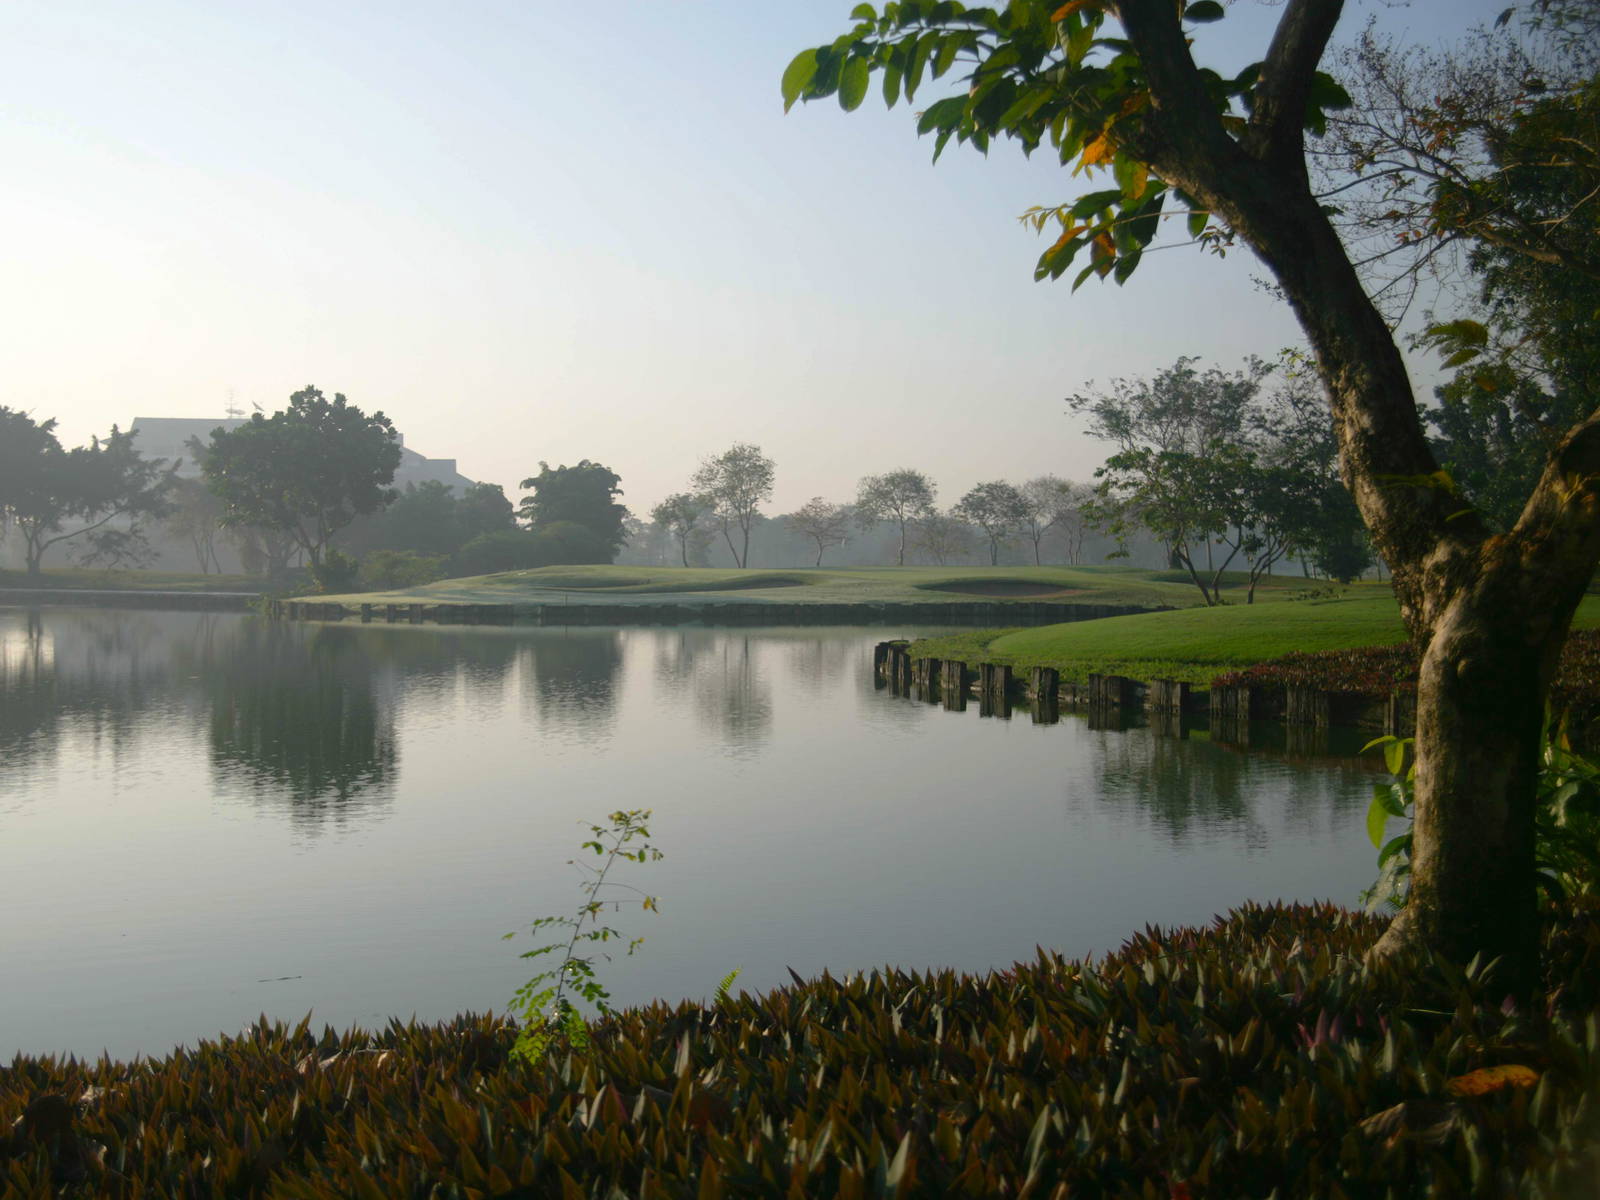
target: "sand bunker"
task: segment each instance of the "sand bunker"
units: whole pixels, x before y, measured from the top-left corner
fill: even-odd
[[[1059,585],[1045,582],[1017,580],[968,580],[929,585],[927,590],[997,598],[1055,599],[1083,594],[1086,589],[1063,588]]]

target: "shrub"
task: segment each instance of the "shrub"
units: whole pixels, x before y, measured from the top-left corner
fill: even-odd
[[[457,564],[462,574],[485,574],[505,571],[531,569],[545,566],[610,563],[614,557],[609,545],[586,527],[574,522],[558,521],[534,530],[508,530],[482,534],[472,539],[457,554]]]
[[[410,551],[377,550],[368,554],[362,562],[359,574],[359,583],[364,590],[388,590],[422,585],[444,577],[444,557],[425,555]]]
[[[1419,957],[1369,968],[1362,959],[1384,922],[1327,906],[1250,906],[1204,929],[1146,930],[1100,962],[1070,962],[1052,954],[989,975],[888,971],[816,980],[706,1006],[660,1004],[614,1013],[592,1026],[590,1046],[529,1064],[509,1058],[517,1030],[488,1016],[341,1035],[262,1023],[242,1035],[130,1064],[22,1058],[0,1076],[0,1130],[16,1127],[0,1152],[0,1183],[9,1193],[322,1197],[458,1195],[591,1197],[804,1196],[1581,1196],[1600,1165],[1600,1129],[1593,1097],[1600,1075],[1600,909],[1549,910],[1543,934],[1546,981],[1529,1003],[1511,1004],[1485,969],[1458,970]]]

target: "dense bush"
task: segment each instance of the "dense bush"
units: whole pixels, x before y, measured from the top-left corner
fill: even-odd
[[[368,554],[361,564],[358,578],[360,586],[366,590],[385,590],[417,586],[444,578],[444,557],[419,554],[411,551],[377,550]]]
[[[572,522],[557,521],[534,531],[509,530],[479,535],[467,543],[457,554],[456,565],[461,575],[475,575],[559,565],[610,563],[614,554],[607,543],[587,528]]]
[[[615,1014],[594,1026],[588,1050],[523,1064],[507,1057],[516,1031],[488,1017],[338,1036],[268,1025],[164,1059],[127,1064],[21,1059],[0,1075],[0,1130],[17,1121],[0,1151],[0,1188],[21,1196],[64,1194],[311,1197],[1156,1196],[1584,1196],[1600,1168],[1600,912],[1593,908],[1547,914],[1542,987],[1515,1004],[1488,973],[1415,960],[1369,969],[1361,960],[1383,922],[1330,907],[1249,907],[1204,930],[1147,931],[1101,962],[1073,963],[1053,955],[985,976],[890,972],[815,981],[705,1006],[659,1004]]]

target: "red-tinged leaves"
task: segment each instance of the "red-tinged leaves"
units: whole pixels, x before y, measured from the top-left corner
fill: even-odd
[[[1498,1066],[1483,1068],[1449,1079],[1445,1085],[1451,1095],[1459,1097],[1474,1097],[1486,1095],[1509,1088],[1531,1088],[1539,1082],[1540,1074],[1528,1067],[1515,1064],[1507,1064]]]

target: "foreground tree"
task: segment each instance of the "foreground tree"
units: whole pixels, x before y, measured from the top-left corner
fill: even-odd
[[[1196,237],[1235,238],[1250,246],[1273,275],[1305,332],[1330,401],[1345,479],[1391,575],[1404,618],[1424,651],[1419,680],[1413,869],[1410,901],[1378,945],[1383,955],[1417,943],[1459,961],[1481,951],[1527,971],[1535,942],[1534,793],[1544,706],[1559,649],[1600,554],[1600,411],[1590,413],[1556,438],[1539,480],[1512,528],[1498,535],[1462,497],[1433,457],[1398,346],[1309,181],[1304,143],[1348,97],[1317,67],[1342,13],[1341,0],[1288,0],[1264,57],[1230,78],[1196,65],[1185,25],[1224,17],[1215,0],[1074,0],[1064,5],[1017,0],[1004,10],[909,2],[856,9],[858,24],[837,41],[799,55],[783,75],[785,102],[835,95],[847,111],[863,102],[873,71],[882,73],[886,101],[913,96],[929,67],[935,79],[963,63],[958,89],[924,108],[918,125],[942,150],[952,137],[985,151],[997,137],[1013,138],[1028,152],[1049,141],[1063,162],[1110,174],[1108,186],[1032,216],[1062,231],[1037,264],[1037,278],[1058,278],[1086,254],[1075,280],[1130,277],[1171,200]],[[1580,190],[1565,212],[1521,206],[1495,188],[1501,172],[1496,169],[1433,188],[1428,222],[1585,275],[1594,273],[1594,193]]]
[[[691,479],[691,486],[708,502],[709,514],[723,535],[738,567],[747,567],[750,531],[758,515],[760,505],[771,498],[775,480],[775,463],[763,454],[757,445],[737,443],[723,453],[703,461]],[[735,545],[733,533],[737,529],[741,536],[739,544]]]
[[[337,393],[331,401],[311,385],[291,395],[287,408],[266,417],[257,412],[243,426],[213,431],[203,466],[206,483],[225,504],[228,524],[258,527],[288,535],[301,550],[318,582],[326,587],[354,573],[332,547],[333,537],[359,516],[376,512],[398,495],[389,485],[402,455],[393,424],[380,412],[368,416]]]
[[[522,481],[521,487],[533,491],[522,499],[518,514],[535,532],[563,521],[584,526],[610,549],[603,561],[610,562],[627,539],[622,524],[629,510],[614,499],[621,494],[620,476],[601,464],[585,459],[575,466],[550,467],[541,461],[539,475]]]
[[[900,468],[882,475],[866,476],[859,481],[855,510],[861,521],[889,520],[896,523],[899,531],[899,540],[896,565],[904,566],[910,523],[934,513],[937,488],[933,481],[922,472],[908,468]]]
[[[842,545],[848,540],[848,531],[854,515],[848,507],[832,503],[819,496],[813,498],[783,519],[793,531],[811,540],[817,548],[816,566],[820,567],[826,549]]]
[[[0,525],[16,531],[22,538],[26,571],[32,579],[41,577],[44,554],[57,545],[81,538],[86,561],[112,565],[119,563],[143,564],[148,554],[141,527],[143,518],[163,518],[171,510],[167,498],[178,465],[141,457],[135,446],[136,433],[113,428],[105,439],[94,438],[89,445],[64,451],[55,435],[55,420],[36,422],[29,414],[0,406]]]

